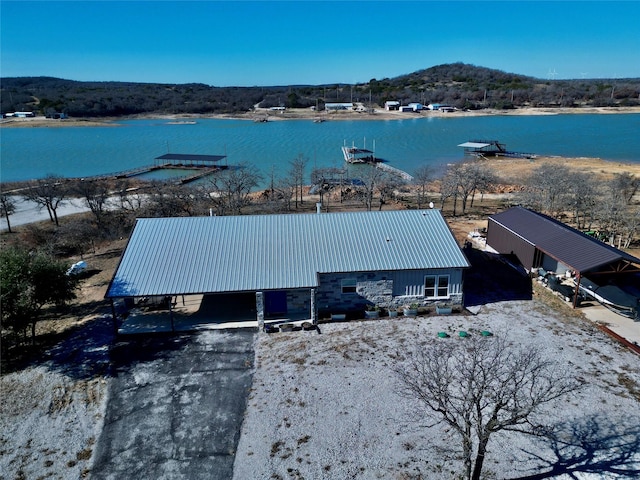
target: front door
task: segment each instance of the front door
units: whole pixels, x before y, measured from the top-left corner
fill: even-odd
[[[283,315],[287,313],[287,291],[266,291],[265,294],[265,317],[271,317],[279,315]]]

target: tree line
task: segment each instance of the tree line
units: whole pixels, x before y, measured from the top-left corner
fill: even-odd
[[[75,117],[119,117],[140,114],[228,114],[249,112],[257,105],[264,108],[279,106],[291,108],[323,107],[328,102],[359,102],[380,107],[388,100],[399,101],[405,105],[411,102],[447,104],[462,109],[478,109],[489,108],[508,109],[524,106],[545,107],[620,106],[640,106],[640,79],[615,79],[545,80],[462,63],[455,63],[436,66],[393,78],[371,79],[367,82],[352,84],[274,86],[254,87],[216,87],[198,83],[184,84],[167,84],[120,82],[82,82],[49,77],[10,77],[1,79],[0,94],[0,110],[4,113],[19,111],[33,111],[43,115],[62,113]]]

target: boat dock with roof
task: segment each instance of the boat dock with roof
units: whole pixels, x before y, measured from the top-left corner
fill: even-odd
[[[464,143],[457,145],[464,148],[464,155],[473,156],[481,158],[495,156],[500,156],[518,158],[535,158],[535,154],[508,151],[505,144],[495,140],[471,140]]]
[[[363,148],[356,147],[352,142],[352,146],[347,146],[345,141],[342,147],[342,150],[344,157],[345,162],[353,164],[360,163],[378,163],[380,160],[375,157],[375,141],[374,144],[374,150],[368,150],[366,147],[366,138]]]
[[[227,156],[219,155],[185,154],[168,153],[154,158],[154,164],[143,166],[109,175],[118,178],[129,178],[160,170],[178,169],[181,170],[192,170],[193,174],[174,179],[177,183],[186,184],[220,170],[228,168],[228,166],[218,164]]]

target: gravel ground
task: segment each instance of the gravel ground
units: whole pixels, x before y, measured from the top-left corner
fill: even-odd
[[[549,424],[563,425],[568,442],[554,452],[553,445],[511,433],[497,434],[492,437],[485,466],[486,478],[517,478],[558,468],[567,463],[591,463],[598,475],[577,474],[577,478],[611,478],[611,465],[625,466],[616,456],[624,452],[635,456],[635,469],[640,468],[638,449],[640,445],[640,364],[638,356],[620,347],[586,321],[562,315],[535,298],[530,301],[500,302],[483,307],[477,316],[461,315],[409,319],[401,318],[357,322],[320,324],[321,333],[304,331],[261,335],[256,344],[256,371],[234,466],[234,479],[426,479],[457,478],[462,466],[457,457],[458,440],[442,425],[427,427],[428,419],[416,423],[414,414],[420,411],[419,403],[400,398],[391,366],[402,361],[408,351],[440,341],[460,342],[459,329],[477,334],[486,329],[515,343],[535,344],[542,347],[585,386],[581,391],[547,409],[542,416]],[[443,340],[436,335],[442,330],[452,336]]]
[[[548,424],[563,425],[567,442],[559,446],[508,433],[492,436],[485,471],[488,478],[520,478],[566,465],[590,463],[598,475],[577,474],[575,478],[611,478],[612,466],[630,468],[620,459],[627,454],[636,460],[633,468],[640,469],[640,358],[617,344],[588,322],[551,308],[536,295],[533,299],[498,302],[482,307],[478,315],[457,315],[411,319],[404,318],[320,324],[320,330],[258,335],[253,382],[234,464],[234,479],[428,479],[457,478],[462,466],[457,456],[458,441],[441,425],[426,427],[430,420],[415,421],[418,403],[399,397],[391,367],[404,359],[408,351],[439,341],[460,342],[459,329],[475,334],[485,329],[519,343],[540,345],[584,385],[584,389],[543,412]],[[71,479],[90,477],[95,447],[103,427],[109,380],[108,346],[112,341],[110,319],[97,317],[47,353],[44,362],[1,377],[0,446],[0,478],[9,480],[46,478]],[[446,330],[452,338],[440,339],[436,333]]]
[[[44,353],[43,361],[0,377],[0,478],[9,480],[18,479],[78,479],[88,477],[93,450],[102,429],[106,403],[109,363],[108,346],[112,339],[113,331],[109,317],[97,317],[76,330],[64,340]]]

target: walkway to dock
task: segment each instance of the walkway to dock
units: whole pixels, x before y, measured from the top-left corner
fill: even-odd
[[[384,163],[377,163],[376,168],[380,169],[386,172],[401,178],[406,181],[409,182],[413,181],[413,177],[408,173]]]

